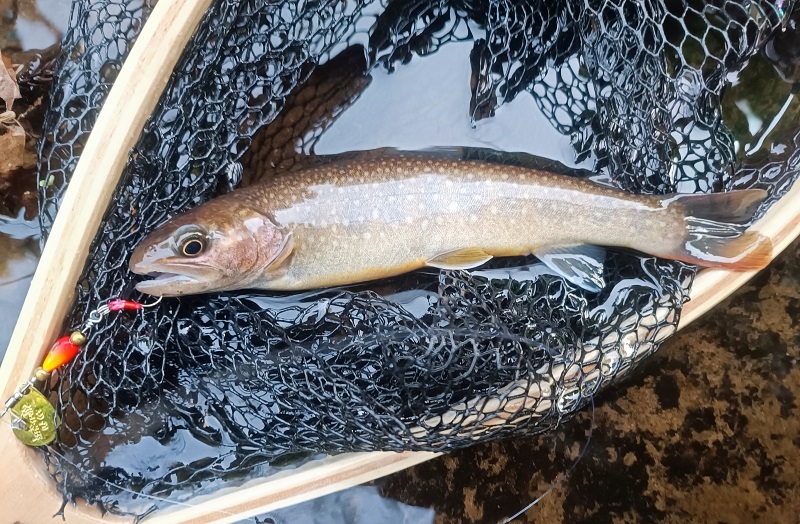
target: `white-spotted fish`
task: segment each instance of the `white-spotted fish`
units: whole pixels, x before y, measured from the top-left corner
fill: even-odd
[[[174,218],[148,236],[134,252],[129,266],[134,273],[156,277],[139,283],[136,288],[148,294],[170,296],[236,289],[301,290],[350,284],[388,277],[424,267],[467,269],[476,267],[495,257],[534,254],[564,277],[592,290],[602,288],[602,250],[594,246],[620,246],[660,257],[706,266],[745,270],[762,268],[771,260],[771,240],[753,231],[741,231],[767,193],[759,189],[716,194],[639,196],[576,178],[536,169],[453,159],[430,153],[397,153],[390,155],[344,160],[277,176],[268,181],[231,192]]]

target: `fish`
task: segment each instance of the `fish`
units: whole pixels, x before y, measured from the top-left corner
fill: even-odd
[[[390,277],[425,267],[469,271],[496,257],[535,255],[555,272],[585,289],[597,291],[603,287],[604,247],[628,248],[653,256],[704,266],[743,270],[759,270],[769,263],[772,253],[771,240],[754,230],[743,230],[767,195],[761,188],[710,194],[635,195],[581,178],[541,169],[457,159],[426,152],[397,152],[385,155],[352,157],[278,175],[257,184],[235,190],[171,218],[143,239],[132,254],[129,264],[132,273],[150,277],[137,283],[136,290],[161,297],[246,289],[297,291],[348,285]]]

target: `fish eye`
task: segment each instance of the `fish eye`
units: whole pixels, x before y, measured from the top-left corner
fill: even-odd
[[[182,240],[180,244],[180,250],[182,254],[188,257],[194,257],[199,255],[205,250],[205,242],[201,237],[194,235]]]

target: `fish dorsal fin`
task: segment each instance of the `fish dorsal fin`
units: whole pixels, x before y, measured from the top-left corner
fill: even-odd
[[[599,292],[606,284],[603,276],[604,270],[605,250],[601,247],[590,245],[579,245],[577,246],[544,247],[536,250],[532,253],[552,270],[570,282],[582,288],[592,292]]]
[[[243,174],[244,170],[243,165],[239,162],[230,162],[224,170],[223,181],[224,192],[227,193],[234,191],[240,184],[243,178]]]
[[[459,269],[470,269],[482,265],[493,257],[481,249],[473,247],[446,252],[438,255],[426,261],[426,265],[442,269],[458,270]]]

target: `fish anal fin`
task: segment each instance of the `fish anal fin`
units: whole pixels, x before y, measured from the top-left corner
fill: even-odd
[[[456,270],[461,269],[469,269],[480,266],[493,257],[479,248],[466,248],[442,253],[426,261],[426,265],[442,269]]]
[[[605,286],[604,273],[605,250],[601,247],[592,245],[575,245],[573,246],[555,246],[541,247],[534,250],[533,254],[552,270],[568,281],[582,288],[592,292],[598,292]]]

